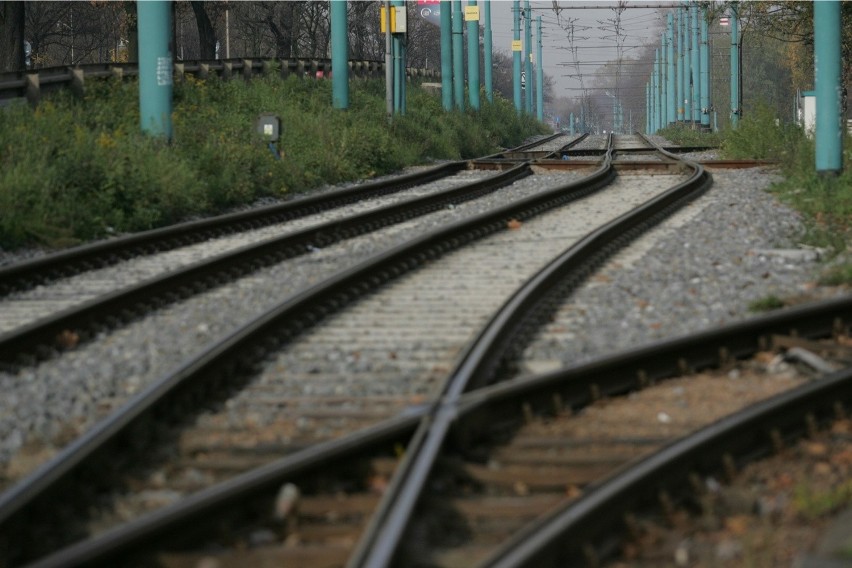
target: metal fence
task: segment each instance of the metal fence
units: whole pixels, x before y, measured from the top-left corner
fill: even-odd
[[[44,94],[61,89],[70,89],[79,96],[84,95],[86,82],[93,79],[138,77],[138,67],[136,63],[108,63],[104,64],[80,64],[73,66],[53,67],[30,71],[0,73],[0,103],[16,99],[23,99],[36,105]],[[238,77],[248,80],[255,76],[276,73],[283,77],[293,75],[316,79],[330,77],[331,59],[301,59],[253,58],[243,59],[196,61],[183,61],[174,64],[174,80],[181,83],[188,74],[201,79],[216,76],[225,80]],[[384,78],[384,61],[349,61],[349,75],[359,78]],[[417,78],[440,79],[440,70],[407,68],[405,73],[409,79]]]

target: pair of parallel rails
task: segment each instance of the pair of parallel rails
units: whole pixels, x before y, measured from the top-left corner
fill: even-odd
[[[0,528],[9,565],[57,566],[107,563],[132,557],[153,543],[167,551],[169,542],[194,543],[207,541],[226,517],[238,527],[249,511],[264,518],[253,524],[268,527],[275,491],[290,480],[309,479],[321,471],[342,471],[355,460],[387,469],[389,448],[405,447],[404,457],[390,466],[390,481],[367,527],[357,522],[358,545],[345,550],[348,566],[387,566],[412,561],[413,518],[421,511],[430,479],[449,456],[475,455],[482,440],[491,436],[494,421],[519,424],[537,414],[580,408],[598,397],[624,393],[657,380],[750,355],[773,333],[818,337],[844,332],[852,302],[842,301],[786,312],[710,333],[664,343],[532,379],[502,382],[513,349],[537,323],[550,296],[563,295],[590,274],[594,267],[633,238],[706,189],[710,179],[701,166],[687,162],[677,166],[692,171],[688,179],[636,209],[590,233],[542,269],[507,301],[469,346],[441,388],[441,395],[424,405],[344,437],[310,447],[196,493],[171,506],[79,542],[64,543],[49,555],[31,539],[35,525],[51,526],[57,495],[73,496],[76,478],[99,470],[161,422],[180,423],[183,409],[210,398],[223,383],[243,383],[265,357],[328,315],[399,276],[464,245],[600,189],[615,177],[611,141],[596,171],[581,180],[415,238],[288,299],[188,361],[68,447],[48,463],[0,496]],[[589,489],[580,499],[535,523],[482,560],[485,565],[518,566],[544,562],[577,564],[605,553],[606,537],[629,510],[662,485],[673,496],[692,472],[703,472],[767,446],[778,434],[793,435],[829,417],[844,400],[845,373],[807,389],[805,404],[791,394],[693,438],[682,440],[618,476]],[[413,215],[391,206],[362,216],[360,228],[345,221],[312,233],[245,261],[248,250],[239,250],[245,267],[233,269],[222,258],[203,262],[214,276],[197,271],[185,280],[168,280],[141,295],[101,300],[0,337],[0,360],[13,367],[27,357],[53,357],[57,333],[71,329],[83,339],[105,326],[114,326],[150,305],[160,305],[304,251],[306,244],[327,244]],[[484,161],[505,171],[466,192],[420,198],[417,211],[430,211],[491,190],[530,173],[527,161],[516,165],[499,155]],[[104,243],[61,255],[68,273],[86,269],[88,265],[116,262],[128,253],[109,251],[105,260],[78,260],[69,257],[116,244]],[[27,276],[24,265],[6,269],[11,290],[52,278],[36,271],[37,260]],[[274,215],[301,215],[317,206],[312,198],[277,207]],[[165,235],[164,244],[132,243],[136,250],[180,246],[181,239],[197,240],[204,237]],[[392,191],[381,184],[371,184],[336,196],[345,203],[372,192]],[[232,231],[246,221],[247,213],[223,218],[225,229],[214,229],[199,221],[199,230]],[[744,422],[754,431],[777,434],[745,437],[736,433]],[[673,155],[658,148],[665,163],[677,162]],[[464,164],[448,164],[440,172],[461,169]],[[195,534],[191,539],[182,531],[189,526]],[[442,175],[435,169],[422,175]]]

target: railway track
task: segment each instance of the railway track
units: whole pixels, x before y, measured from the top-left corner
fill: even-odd
[[[243,211],[133,234],[77,247],[0,268],[0,296],[33,288],[52,281],[120,263],[132,258],[152,255],[236,233],[242,233],[273,225],[282,225],[287,222],[379,197],[393,195],[408,189],[419,188],[413,195],[430,193],[430,188],[424,185],[453,175],[468,169],[468,161],[456,161],[404,175],[293,199],[280,204]],[[540,152],[543,157],[579,141],[583,136],[569,142],[564,134],[556,134],[517,148],[521,150],[539,146],[545,149]],[[225,243],[202,256],[206,256],[245,244],[240,242],[233,244]],[[164,267],[161,271],[188,262],[184,260]],[[261,233],[255,240],[263,239],[269,233]],[[511,149],[498,156],[515,151]]]
[[[531,422],[538,394],[493,404],[513,407],[496,433],[467,412],[494,413],[496,408],[474,389],[503,393],[504,386],[486,386],[508,377],[517,354],[509,347],[522,343],[545,315],[550,297],[562,295],[587,276],[598,262],[671,210],[695,197],[705,186],[706,176],[695,166],[691,175],[680,174],[682,164],[667,176],[672,189],[613,191],[626,210],[616,211],[611,201],[594,204],[597,194],[564,208],[552,209],[598,189],[614,176],[609,153],[587,187],[580,182],[546,191],[480,217],[481,226],[471,229],[463,222],[414,239],[278,305],[272,312],[233,333],[221,347],[212,347],[134,399],[135,415],[114,415],[0,498],[0,526],[11,527],[3,554],[15,562],[39,559],[47,549],[60,549],[35,564],[43,566],[115,561],[156,542],[151,554],[166,566],[193,566],[208,553],[186,551],[213,543],[232,550],[214,555],[219,563],[256,563],[266,558],[299,564],[389,565],[413,553],[438,565],[485,558],[489,550],[478,542],[438,541],[432,512],[423,513],[423,504],[440,503],[438,510],[455,518],[492,516],[502,540],[545,509],[553,496],[520,495],[526,503],[445,500],[459,487],[460,470],[476,470],[463,461],[483,462],[482,438],[505,437],[519,415]],[[69,495],[74,475],[83,476],[109,473],[77,496],[88,506],[56,508],[56,495]],[[590,232],[577,228],[589,212],[584,206],[608,210],[611,223]],[[629,380],[648,381],[671,373],[667,366],[644,362]],[[549,406],[577,407],[587,402],[546,394]],[[616,394],[636,385],[624,387],[585,387],[584,395]],[[263,404],[280,410],[282,419],[250,413]],[[390,393],[390,382],[407,376],[408,391]],[[677,356],[675,368],[705,365]],[[488,480],[468,477],[465,487],[482,487]],[[432,338],[413,334],[419,328],[434,328]],[[507,265],[496,252],[513,251],[502,258],[522,258]],[[825,334],[824,314],[817,328],[806,333]],[[97,515],[83,510],[101,502]],[[630,211],[630,197],[644,204]],[[363,296],[362,300],[342,312],[338,309]],[[131,441],[136,451],[118,454]],[[365,328],[379,337],[367,343]],[[355,375],[341,383],[340,372]],[[181,406],[191,410],[189,418],[180,413]],[[43,533],[27,530],[39,524]]]
[[[423,565],[474,566],[593,565],[613,554],[628,539],[640,536],[645,522],[637,515],[649,515],[657,521],[681,502],[692,502],[702,491],[704,478],[724,479],[756,456],[765,455],[831,421],[849,401],[848,370],[798,387],[800,379],[780,385],[771,377],[749,391],[750,400],[759,400],[786,386],[793,390],[717,422],[689,437],[679,439],[678,434],[702,426],[696,419],[657,427],[656,433],[637,420],[596,431],[579,411],[597,401],[597,420],[607,408],[606,398],[642,389],[652,408],[661,398],[670,402],[672,389],[688,389],[687,381],[703,382],[718,391],[719,373],[709,375],[707,369],[721,368],[723,377],[740,368],[756,365],[735,360],[771,348],[778,337],[817,337],[844,333],[852,305],[848,299],[799,309],[691,337],[642,348],[530,380],[507,382],[468,394],[458,402],[451,440],[435,467],[433,488],[416,516],[402,554],[414,555]],[[343,565],[353,542],[400,461],[393,448],[405,442],[427,410],[419,409],[352,436],[326,444],[327,455],[308,450],[244,477],[241,490],[221,486],[186,502],[100,542],[96,540],[40,565],[49,566],[129,544],[120,540],[149,536],[157,546],[142,538],[123,551],[125,559],[146,550],[150,556],[135,557],[142,562],[153,559],[165,566],[195,566],[206,559],[227,566],[266,561]],[[713,410],[721,417],[747,402],[739,390]],[[616,408],[606,425],[626,421]],[[245,515],[231,517],[238,502]],[[419,564],[409,555],[394,561]],[[181,539],[168,536],[181,526]],[[696,370],[705,372],[694,379],[687,375]],[[675,440],[659,453],[651,451]]]
[[[321,299],[324,294],[327,302],[339,305],[345,304],[347,294],[360,294],[375,284],[375,273],[379,268],[388,267],[380,272],[381,276],[380,280],[390,278],[409,267],[411,251],[425,250],[433,254],[440,253],[442,248],[456,246],[457,240],[475,238],[477,234],[505,228],[507,219],[502,218],[508,214],[515,214],[521,219],[538,210],[555,206],[562,202],[571,200],[595,188],[608,179],[611,173],[607,168],[594,175],[590,183],[577,187],[562,187],[530,197],[500,211],[480,216],[478,223],[459,223],[441,231],[436,235],[427,235],[423,238],[415,239],[414,246],[400,247],[401,251],[391,251],[391,254],[381,255],[372,263],[355,271],[353,275],[344,274],[337,278],[338,282],[327,282],[324,290],[302,296],[313,296],[314,300],[295,298],[283,304],[291,304],[286,309],[295,316],[303,308],[315,309],[309,305],[317,302],[317,294]],[[157,395],[151,391],[168,387],[163,384],[176,380],[172,378],[161,381],[160,385],[152,388],[140,398]],[[107,431],[113,426],[107,426],[101,430],[100,435],[110,435]],[[364,288],[363,280],[365,276],[369,278],[368,285]],[[229,375],[233,373],[234,369],[229,369],[224,372]],[[301,327],[304,322],[292,322]],[[355,284],[359,287],[349,291]],[[488,228],[482,229],[483,223]],[[325,305],[320,309],[328,309]],[[404,263],[400,268],[399,263]],[[316,317],[312,314],[308,317]]]
[[[122,258],[146,253],[151,256],[108,269],[94,270],[48,287],[42,286],[29,293],[17,293],[0,301],[4,316],[0,322],[0,361],[9,364],[32,362],[34,358],[47,357],[71,343],[75,346],[93,335],[133,319],[136,315],[165,305],[290,258],[306,255],[342,240],[462,203],[499,189],[531,173],[523,163],[498,174],[463,171],[464,163],[454,163],[400,178],[396,183],[385,181],[298,200],[275,206],[145,233],[56,254],[0,269],[0,281],[8,289],[43,283],[58,274],[72,274],[90,267],[111,265]],[[210,238],[213,231],[224,233],[243,230],[238,234],[155,255],[184,243]],[[265,225],[289,217],[289,222],[246,231],[247,226]],[[343,212],[339,207],[361,200]],[[301,218],[311,212],[336,209]],[[373,198],[393,192],[393,197]]]

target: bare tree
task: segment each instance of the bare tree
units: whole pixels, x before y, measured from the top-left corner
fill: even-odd
[[[25,14],[24,1],[5,1],[0,4],[0,71],[12,71],[23,70],[25,66],[24,44]]]
[[[204,6],[209,2],[203,2],[199,0],[192,0],[190,3],[196,19],[199,42],[199,58],[209,60],[216,58],[216,35],[209,16]]]
[[[380,37],[378,17],[379,9],[379,2],[373,1],[366,1],[362,2],[349,2],[349,21],[350,51],[351,58],[365,60],[374,60],[383,58],[384,46],[384,38]]]

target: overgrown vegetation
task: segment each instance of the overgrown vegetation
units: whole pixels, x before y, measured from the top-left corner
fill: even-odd
[[[806,224],[806,233],[803,240],[806,244],[827,249],[831,257],[846,252],[852,237],[852,174],[846,169],[837,177],[821,175],[815,171],[815,143],[797,125],[777,123],[773,112],[769,107],[761,105],[741,120],[737,129],[726,132],[722,142],[723,157],[734,159],[749,158],[777,160],[785,179],[773,185],[772,190],[784,201],[802,213]],[[852,282],[852,264],[836,263],[821,279],[822,283],[835,285]],[[844,145],[845,151],[844,161],[848,163],[852,153],[848,137]]]
[[[669,127],[657,133],[677,144],[685,146],[706,146],[719,145],[722,156],[729,159],[762,159],[778,161],[784,179],[773,185],[771,190],[784,201],[803,214],[806,230],[802,240],[806,244],[828,250],[829,257],[843,256],[835,261],[820,278],[820,283],[827,285],[852,284],[852,262],[845,261],[852,238],[852,173],[845,169],[838,177],[819,175],[815,170],[815,142],[796,125],[776,120],[776,113],[770,105],[759,104],[739,122],[737,130],[727,130],[720,135],[700,132],[681,127]],[[749,308],[754,311],[763,311],[783,306],[777,298],[771,297],[756,302]],[[847,139],[844,145],[845,151],[844,161],[848,163],[852,155],[852,140]]]
[[[265,197],[282,197],[321,185],[381,175],[432,159],[459,159],[492,153],[501,146],[518,145],[525,137],[542,132],[544,127],[529,117],[519,118],[510,103],[498,98],[492,106],[484,102],[482,112],[445,115],[438,98],[410,86],[407,115],[386,124],[383,83],[372,81],[352,81],[350,111],[332,111],[330,81],[284,80],[273,74],[250,82],[191,79],[175,88],[174,115],[175,142],[169,145],[141,134],[138,123],[138,85],[134,82],[90,82],[83,101],[63,92],[34,109],[21,105],[0,110],[0,247],[11,248],[32,244],[65,246],[115,233],[144,230],[175,222],[194,215],[216,213]],[[280,147],[284,159],[279,160],[254,134],[255,119],[262,112],[276,113],[283,120]]]

